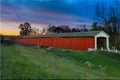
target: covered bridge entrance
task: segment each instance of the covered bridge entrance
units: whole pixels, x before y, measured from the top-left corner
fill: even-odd
[[[106,33],[102,31],[98,33],[94,36],[95,40],[95,49],[101,49],[99,48],[109,49],[109,35]]]

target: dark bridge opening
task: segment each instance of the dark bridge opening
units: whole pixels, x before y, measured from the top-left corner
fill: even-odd
[[[101,49],[102,48],[106,49],[107,45],[106,47],[106,38],[104,37],[98,37],[97,40],[97,49]]]

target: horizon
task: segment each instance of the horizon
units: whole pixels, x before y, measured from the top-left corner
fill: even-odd
[[[84,24],[90,26],[93,24],[91,23],[98,21],[98,20],[95,16],[95,6],[97,3],[112,4],[113,0],[100,0],[102,1],[94,0],[1,0],[0,8],[1,14],[0,12],[1,21],[0,26],[1,24],[1,32],[0,34],[7,35],[19,35],[19,33],[20,29],[18,28],[20,23],[29,22],[31,26],[31,27],[35,27],[39,29],[43,29],[45,27],[50,24],[57,25],[67,25],[71,27],[73,27],[77,25]]]

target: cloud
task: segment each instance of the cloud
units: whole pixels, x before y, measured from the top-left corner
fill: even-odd
[[[28,22],[32,25],[31,26],[40,28],[40,29],[48,25],[48,24],[63,25],[68,25],[72,27],[77,25],[82,24],[91,25],[94,20],[94,18],[93,20],[94,14],[95,4],[99,2],[103,2],[109,4],[110,2],[111,4],[113,0],[79,0],[1,0],[0,8],[1,12],[0,18],[1,16],[1,21],[0,25],[2,25],[2,33],[7,34],[11,33],[12,34],[19,34],[19,30],[18,27],[20,23]]]
[[[93,21],[94,13],[94,7],[96,3],[101,1],[93,0],[1,0],[1,16],[2,20],[9,21],[25,21],[35,23],[40,23],[47,24],[51,23],[60,24],[73,24],[69,22],[76,21],[82,23],[86,22],[90,22]],[[104,1],[106,0],[101,0]]]

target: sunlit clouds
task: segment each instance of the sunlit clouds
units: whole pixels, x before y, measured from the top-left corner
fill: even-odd
[[[95,22],[94,15],[94,8],[96,3],[101,1],[95,0],[1,0],[0,9],[1,13],[0,18],[1,16],[1,24],[0,22],[1,29],[1,33],[3,34],[18,35],[20,30],[21,29],[18,29],[20,23],[28,22],[30,23],[32,27],[36,27],[40,29],[40,30],[42,29],[50,24],[59,25],[69,25],[71,27],[81,24],[85,24],[90,26],[91,25],[94,20]],[[106,2],[106,0],[101,0],[104,2]],[[110,4],[112,0],[110,0],[109,2]]]

